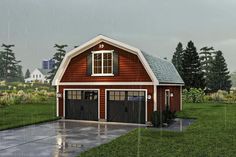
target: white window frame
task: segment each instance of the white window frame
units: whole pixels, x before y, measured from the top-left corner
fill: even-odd
[[[114,76],[113,71],[113,54],[114,50],[102,50],[100,51],[92,51],[92,76]],[[104,69],[103,66],[104,62],[103,64],[103,54],[105,53],[111,53],[112,59],[111,57],[111,62],[112,72],[110,73],[104,73],[103,70]],[[102,54],[101,58],[102,64],[101,69],[102,73],[98,74],[94,74],[94,54]]]
[[[168,106],[169,104],[169,109],[170,111],[171,103],[171,99],[170,101],[171,98],[170,93],[171,95],[170,90],[171,89],[165,89],[165,107],[167,107],[167,102],[168,101],[169,102]],[[167,94],[166,94],[168,91],[168,99],[169,100],[166,100],[166,98]]]

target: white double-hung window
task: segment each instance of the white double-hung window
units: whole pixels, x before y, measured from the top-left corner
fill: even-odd
[[[92,76],[113,76],[113,51],[103,50],[101,51],[93,51],[92,54]]]

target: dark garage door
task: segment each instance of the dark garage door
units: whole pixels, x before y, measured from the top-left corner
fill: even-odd
[[[107,104],[107,117],[108,121],[112,122],[116,122],[135,123],[139,123],[144,124],[145,122],[145,92],[143,91],[108,91]]]
[[[65,118],[68,119],[87,120],[98,120],[98,91],[88,90],[67,90],[65,93]]]

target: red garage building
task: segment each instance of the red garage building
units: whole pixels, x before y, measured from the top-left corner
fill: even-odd
[[[54,78],[53,83],[56,86],[58,95],[57,100],[57,115],[64,118],[69,119],[115,122],[136,123],[145,123],[150,121],[152,112],[156,110],[164,110],[168,106],[171,111],[180,111],[182,108],[182,87],[184,83],[174,66],[169,61],[152,56],[144,52],[139,49],[107,37],[100,35],[72,50],[66,54]]]

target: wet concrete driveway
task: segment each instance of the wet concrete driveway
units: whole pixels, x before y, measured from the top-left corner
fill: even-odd
[[[84,151],[97,146],[108,142],[138,127],[137,126],[123,125],[102,124],[88,123],[73,121],[66,121],[60,120],[56,121],[42,124],[28,126],[22,128],[0,131],[0,156],[3,157],[60,157],[73,157]]]

